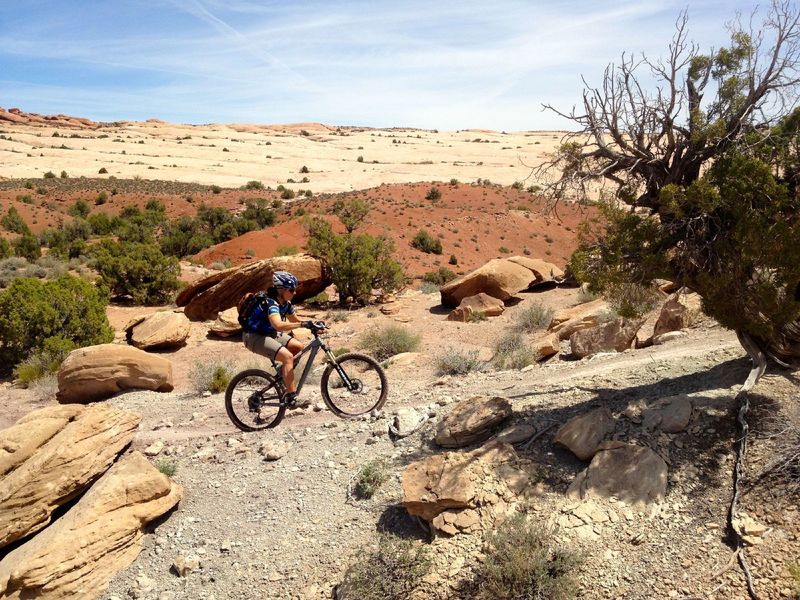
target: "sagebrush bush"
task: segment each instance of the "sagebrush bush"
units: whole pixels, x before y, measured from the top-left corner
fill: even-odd
[[[389,325],[382,328],[373,328],[364,333],[360,342],[360,347],[366,350],[379,360],[384,360],[399,353],[416,351],[421,346],[421,337],[405,327],[398,325]]]
[[[475,371],[482,371],[485,367],[485,362],[478,358],[479,351],[474,350],[461,351],[455,348],[449,348],[436,358],[435,367],[437,375],[463,375]]]
[[[368,462],[361,466],[355,478],[353,489],[355,496],[362,499],[368,499],[372,497],[377,490],[388,478],[387,468],[384,460],[377,458]]]
[[[169,477],[174,476],[177,471],[177,463],[172,460],[164,458],[160,458],[156,460],[155,465],[159,472]]]
[[[30,230],[27,224],[14,206],[10,206],[6,214],[0,220],[0,225],[6,230],[12,233],[23,234],[29,234]]]
[[[196,361],[190,370],[189,377],[193,387],[198,392],[203,392],[220,393],[224,391],[236,371],[235,367],[229,363],[223,363]]]
[[[442,254],[442,247],[440,239],[432,237],[426,230],[419,230],[412,240],[411,246],[423,252],[431,254]]]
[[[438,201],[441,197],[441,192],[438,187],[432,186],[425,197],[425,199],[432,201]]]
[[[422,579],[430,570],[431,565],[425,546],[420,543],[387,534],[381,534],[377,551],[373,552],[362,558],[347,570],[340,588],[344,591],[344,597],[362,600],[407,600],[422,584]]]
[[[48,375],[57,373],[62,362],[75,347],[75,342],[57,336],[45,339],[42,345],[42,349],[34,352],[21,362],[14,371],[14,375],[19,382],[26,386]]]
[[[545,306],[538,302],[534,303],[518,312],[515,316],[513,326],[515,330],[525,333],[530,333],[547,327],[550,323],[554,314],[554,310]]]
[[[495,354],[492,361],[496,368],[501,369],[520,369],[536,362],[537,358],[536,353],[528,345],[524,337],[520,332],[514,331],[510,331],[496,340],[494,347]]]
[[[660,293],[656,287],[647,287],[632,283],[623,283],[615,285],[609,285],[607,292],[610,307],[621,317],[628,318],[637,318],[642,316],[653,310],[661,298]]]
[[[55,337],[70,341],[79,347],[109,342],[113,340],[113,332],[106,316],[105,308],[108,302],[108,294],[85,280],[69,275],[65,275],[53,280],[44,282],[30,278],[21,278],[12,282],[8,289],[0,293],[0,370],[9,370],[32,353],[46,348],[47,341]]]
[[[456,278],[456,273],[445,267],[441,266],[435,271],[426,272],[423,276],[421,280],[441,286]]]
[[[475,600],[533,600],[537,599],[566,600],[574,597],[577,590],[576,570],[580,563],[578,556],[566,549],[555,538],[554,531],[546,526],[518,513],[487,536],[486,559],[481,562],[474,576]]]

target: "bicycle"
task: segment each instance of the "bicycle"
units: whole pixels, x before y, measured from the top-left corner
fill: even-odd
[[[385,403],[388,391],[388,384],[385,372],[378,362],[371,357],[357,353],[346,353],[337,358],[319,334],[326,329],[325,322],[316,321],[310,329],[314,337],[293,360],[295,368],[306,354],[311,353],[297,385],[298,397],[310,372],[317,354],[322,350],[328,363],[322,374],[320,383],[322,396],[327,407],[338,417],[348,419],[379,410]],[[247,369],[235,375],[231,380],[225,392],[225,405],[227,414],[235,426],[244,431],[255,431],[276,427],[282,420],[289,405],[283,400],[286,388],[281,376],[281,364],[273,360],[272,364],[277,376],[261,369]]]

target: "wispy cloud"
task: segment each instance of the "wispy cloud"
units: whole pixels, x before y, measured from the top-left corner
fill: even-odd
[[[103,120],[155,118],[189,122],[277,122],[314,120],[339,124],[404,125],[450,129],[472,127],[523,129],[562,127],[566,124],[539,109],[544,101],[564,108],[579,97],[581,74],[593,79],[624,50],[660,54],[671,36],[674,22],[685,1],[571,0],[564,2],[498,0],[490,5],[472,1],[347,2],[309,1],[291,3],[238,0],[122,0],[112,3],[88,0],[71,14],[53,0],[31,0],[10,15],[0,16],[0,64],[4,65],[0,90],[0,103],[40,112],[70,112]],[[690,5],[692,36],[703,45],[720,45],[725,39],[723,23],[738,8],[748,13],[749,5],[709,0]]]

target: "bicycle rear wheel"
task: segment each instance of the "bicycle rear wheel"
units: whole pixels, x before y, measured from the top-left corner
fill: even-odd
[[[232,378],[225,392],[225,405],[227,414],[235,426],[244,431],[256,431],[277,426],[283,418],[286,408],[280,401],[283,394],[283,385],[267,372],[257,369],[249,369],[239,373]]]
[[[329,364],[323,372],[321,380],[321,390],[324,401],[332,412],[338,416],[344,418],[356,417],[381,408],[385,403],[388,392],[388,382],[383,368],[371,357],[355,353],[348,353],[336,358],[337,363],[350,383],[349,388],[334,364]]]

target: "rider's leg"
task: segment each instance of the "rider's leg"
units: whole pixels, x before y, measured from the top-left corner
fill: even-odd
[[[304,347],[304,344],[295,338],[291,338],[286,345],[286,348],[293,354],[291,355],[296,355],[302,351]]]
[[[294,394],[296,391],[296,385],[294,379],[294,374],[293,355],[287,347],[283,347],[276,353],[275,360],[282,363],[282,376],[287,392]]]

